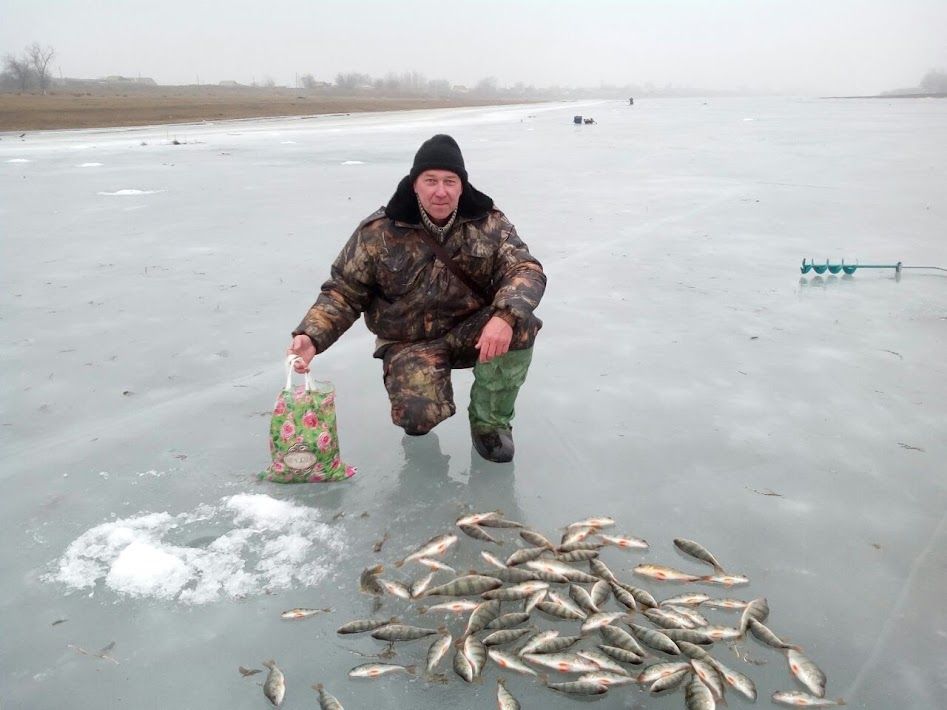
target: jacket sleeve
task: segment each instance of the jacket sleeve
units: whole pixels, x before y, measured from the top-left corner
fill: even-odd
[[[504,219],[504,227],[500,243],[494,274],[495,297],[492,304],[502,318],[506,312],[521,321],[527,320],[541,300],[546,286],[546,277],[539,261],[531,255],[526,244],[519,238],[513,225]]]
[[[292,335],[307,334],[314,343],[317,353],[324,352],[353,324],[367,307],[373,297],[375,284],[374,271],[369,249],[366,245],[363,229],[359,228],[350,238],[331,266],[330,278],[322,284],[319,296]]]

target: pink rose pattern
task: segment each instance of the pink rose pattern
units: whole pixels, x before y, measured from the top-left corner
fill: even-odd
[[[350,478],[356,474],[358,469],[341,461],[334,403],[335,397],[334,392],[307,392],[302,386],[281,393],[274,406],[271,422],[269,443],[273,462],[269,468],[260,474],[260,479],[283,483],[336,481]],[[315,462],[304,470],[293,469],[285,463],[284,458],[290,452],[308,452],[314,456]]]

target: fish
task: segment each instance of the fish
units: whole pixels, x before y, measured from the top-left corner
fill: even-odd
[[[716,558],[704,547],[695,541],[682,538],[675,538],[672,543],[686,555],[703,562],[712,566],[717,574],[725,574],[724,570]]]
[[[524,613],[531,613],[538,603],[546,598],[547,594],[546,589],[540,589],[532,594],[524,603]]]
[[[640,657],[647,656],[647,651],[640,644],[636,638],[626,631],[618,627],[609,625],[606,625],[599,628],[599,632],[603,639],[608,645],[618,647],[634,653]]]
[[[527,548],[521,548],[513,552],[507,559],[505,563],[508,567],[518,565],[538,558],[548,550],[544,547],[529,547]]]
[[[608,691],[608,685],[596,682],[574,680],[566,682],[556,683],[545,682],[546,687],[555,691],[568,694],[583,695],[602,695]]]
[[[764,622],[767,618],[769,614],[769,607],[766,598],[757,598],[750,601],[742,611],[739,629],[745,633],[750,617],[759,622]]]
[[[350,670],[348,676],[354,678],[376,678],[390,673],[401,672],[406,672],[412,675],[416,673],[416,666],[412,665],[406,666],[394,664],[378,663],[366,663],[358,666]]]
[[[542,547],[551,550],[554,548],[553,543],[541,534],[535,531],[527,529],[522,529],[519,533],[523,540],[524,540],[532,546]]]
[[[378,582],[387,594],[406,600],[411,598],[411,591],[406,585],[400,582],[378,578]]]
[[[375,596],[380,596],[384,594],[384,588],[378,583],[378,575],[384,571],[384,567],[380,564],[367,568],[361,572],[359,585],[361,592]]]
[[[504,582],[515,583],[520,583],[526,581],[534,581],[539,580],[539,576],[535,571],[519,567],[508,567],[505,569],[493,571],[492,575]]]
[[[690,667],[689,663],[675,662],[660,662],[649,666],[642,671],[638,678],[638,682],[643,685],[649,685],[660,679],[683,671],[690,672]]]
[[[502,586],[503,581],[495,577],[473,574],[469,574],[454,579],[444,584],[428,589],[425,596],[463,596],[478,595],[482,593]]]
[[[485,665],[487,656],[487,651],[482,641],[473,635],[469,635],[464,639],[463,646],[463,653],[469,661],[473,670],[474,677],[480,676]]]
[[[501,605],[499,601],[495,600],[489,600],[480,603],[471,613],[468,620],[464,634],[464,638],[483,629],[500,614]]]
[[[589,592],[582,587],[574,583],[570,583],[569,588],[569,595],[579,606],[587,612],[594,614],[601,611],[593,601]]]
[[[426,658],[426,669],[428,673],[432,673],[446,654],[452,643],[452,636],[446,631],[439,635],[439,637],[433,641],[428,650]]]
[[[245,667],[241,666],[237,669],[243,677],[247,677],[263,672],[259,669],[249,669]]]
[[[618,579],[606,564],[599,559],[595,558],[588,561],[591,574],[602,580],[612,583],[617,583]]]
[[[458,525],[459,529],[471,538],[475,539],[500,545],[504,543],[498,540],[484,530],[478,525]]]
[[[505,519],[501,517],[491,517],[480,521],[479,525],[484,527],[503,528],[524,528],[523,524],[516,521]]]
[[[444,611],[452,613],[463,613],[477,608],[478,602],[464,599],[457,599],[445,602],[426,607],[418,607],[419,614],[424,614],[430,612],[439,612]]]
[[[603,626],[611,624],[615,621],[625,616],[625,612],[601,612],[589,615],[579,628],[583,634],[596,630]]]
[[[605,535],[600,533],[598,537],[606,543],[615,546],[626,549],[649,549],[649,544],[643,539],[634,537]]]
[[[708,576],[700,577],[699,581],[708,584],[712,584],[721,585],[727,587],[749,584],[750,580],[746,575],[717,574]]]
[[[614,660],[603,652],[593,649],[583,649],[576,652],[579,656],[588,660],[597,666],[600,670],[627,676],[628,672]]]
[[[685,655],[691,659],[707,661],[712,662],[713,660],[709,653],[698,645],[693,642],[689,642],[684,640],[675,640],[677,644],[683,655]]]
[[[376,639],[393,642],[409,641],[444,632],[444,627],[437,629],[433,629],[403,624],[394,623],[383,626],[373,631],[371,636]]]
[[[590,527],[582,527],[566,531],[562,536],[558,547],[556,548],[560,551],[569,551],[572,545],[582,542],[596,531]]]
[[[580,641],[582,637],[578,635],[570,636],[562,636],[556,635],[555,637],[544,640],[538,643],[532,653],[538,655],[543,654],[558,653],[574,645]],[[525,647],[518,652],[522,658],[526,655]]]
[[[434,537],[401,560],[395,562],[395,567],[399,568],[407,562],[436,555],[443,555],[450,547],[456,543],[458,539],[456,535],[451,533],[446,533]]]
[[[282,704],[285,694],[285,679],[284,675],[273,659],[263,662],[263,666],[270,670],[263,684],[263,692],[266,697],[274,707],[278,707]]]
[[[498,511],[489,511],[491,512],[472,513],[462,516],[456,520],[456,526],[467,525],[478,525],[487,520],[500,518],[502,514]]]
[[[463,651],[461,647],[457,647],[453,659],[453,671],[469,684],[475,679],[474,667]]]
[[[485,628],[491,630],[497,630],[510,629],[521,625],[530,619],[530,614],[523,612],[512,612],[498,616],[486,624]]]
[[[498,710],[520,710],[521,707],[519,702],[515,698],[507,689],[502,678],[497,680],[497,696]]]
[[[713,658],[708,656],[707,660],[717,671],[728,685],[748,699],[754,702],[757,698],[757,691],[754,681],[747,676],[726,666],[722,663]],[[683,650],[683,645],[679,644]]]
[[[702,577],[683,572],[667,566],[654,564],[641,564],[636,566],[633,570],[635,574],[660,581],[691,582],[698,581]]]
[[[344,635],[361,633],[369,631],[373,631],[384,626],[397,623],[396,617],[392,617],[386,620],[372,619],[359,619],[348,622],[337,629],[336,633]]]
[[[481,551],[481,557],[489,564],[498,569],[506,569],[507,564],[500,560],[495,556],[491,553],[487,551]]]
[[[685,702],[687,710],[714,710],[716,703],[713,695],[711,691],[697,676],[693,676],[685,687]]]
[[[594,584],[598,578],[583,572],[567,564],[555,560],[543,559],[535,559],[524,563],[527,568],[560,576],[570,581]]]
[[[810,660],[797,649],[789,648],[787,652],[787,659],[791,673],[807,688],[812,695],[822,699],[825,695],[825,689],[827,680],[825,674]]]
[[[749,603],[745,601],[737,599],[709,599],[702,603],[703,605],[713,609],[734,610],[744,609]]]
[[[654,694],[673,689],[679,686],[690,674],[690,669],[684,669],[655,680],[649,688],[649,692]]]
[[[590,590],[590,596],[594,605],[600,609],[606,601],[607,601],[611,591],[609,583],[605,580],[600,579],[600,580],[593,584]]]
[[[617,673],[604,670],[600,671],[595,671],[582,674],[576,678],[576,682],[589,682],[596,683],[610,687],[632,684],[637,682],[637,678],[632,676],[622,668],[623,673]]]
[[[456,570],[452,567],[432,558],[424,557],[415,560],[419,563],[435,571],[444,571],[455,575]]]
[[[815,707],[838,706],[847,704],[842,698],[832,700],[816,697],[800,691],[777,691],[772,696],[772,701],[778,704],[797,707]]]
[[[280,615],[281,618],[287,620],[296,620],[309,618],[317,614],[332,612],[332,608],[296,608],[282,612]]]
[[[586,614],[559,603],[548,601],[541,601],[537,603],[536,608],[548,615],[567,620],[582,620],[586,618]]]
[[[483,643],[486,647],[505,644],[515,642],[527,634],[532,633],[533,629],[528,627],[503,629],[492,632],[483,638]]]
[[[623,606],[632,611],[636,611],[638,607],[637,602],[633,594],[618,584],[613,582],[611,585],[611,590],[616,600]]]
[[[534,653],[546,642],[559,636],[559,632],[555,630],[548,630],[546,631],[538,632],[528,640],[518,652],[519,657],[525,654]]]
[[[596,551],[602,548],[604,544],[596,540],[587,538],[571,539],[560,544],[556,549],[557,554],[566,554],[587,551]]]
[[[431,571],[430,573],[412,583],[409,589],[410,597],[414,599],[420,598],[428,588],[432,582],[435,575],[436,575],[436,571]]]
[[[514,601],[527,598],[540,591],[544,591],[549,588],[549,584],[541,581],[529,581],[507,587],[502,587],[484,592],[482,596],[486,599],[495,599],[503,601]]]
[[[715,700],[722,700],[724,696],[724,687],[719,675],[715,667],[707,661],[695,659],[691,659],[690,663],[695,673],[700,679],[711,691]]]
[[[599,552],[594,549],[577,549],[566,552],[559,552],[554,555],[554,559],[563,562],[573,562],[586,561],[599,557]]]
[[[344,710],[342,704],[333,696],[326,691],[322,683],[318,683],[311,687],[319,694],[319,701],[321,710]]]
[[[714,641],[740,639],[743,635],[739,628],[715,625],[700,628],[698,630]]]
[[[751,631],[752,635],[764,643],[775,648],[802,650],[799,647],[788,643],[782,640],[766,626],[755,619],[749,618],[747,628]]]
[[[639,607],[656,608],[658,604],[654,597],[648,591],[616,580],[614,583],[631,594],[633,596]]]
[[[597,647],[604,653],[615,660],[625,663],[634,664],[640,664],[644,661],[644,656],[637,654],[632,651],[622,648],[605,644],[601,644]]]
[[[581,614],[584,619],[588,616],[588,612],[575,603],[571,598],[565,597],[552,589],[547,590],[547,600],[553,603],[559,604],[566,607],[577,614]]]
[[[668,610],[681,615],[690,621],[695,628],[709,625],[710,623],[707,618],[691,607],[668,604],[664,606]]]
[[[592,671],[599,670],[595,664],[588,660],[574,653],[549,653],[545,654],[526,654],[522,655],[523,660],[529,663],[542,666],[559,672],[566,673],[588,672]]]
[[[659,606],[671,605],[694,606],[698,606],[712,599],[708,595],[701,593],[685,593],[669,598],[665,599],[659,602]]]
[[[692,629],[666,628],[661,632],[680,646],[680,642],[687,642],[691,644],[708,645],[712,645],[715,639],[704,629],[700,628]]]
[[[521,673],[527,675],[537,675],[537,672],[522,661],[514,654],[493,648],[488,648],[488,657],[496,663],[501,668]]]
[[[692,629],[696,626],[692,621],[683,615],[672,610],[664,608],[656,608],[652,609],[646,609],[642,614],[656,625],[665,628],[677,628]]]
[[[613,518],[606,516],[593,516],[580,521],[577,521],[569,524],[566,529],[571,530],[578,528],[590,528],[597,529],[614,526],[616,522]]]
[[[675,642],[662,632],[635,624],[630,623],[627,625],[631,628],[638,640],[653,649],[661,651],[670,655],[679,655],[680,651]]]

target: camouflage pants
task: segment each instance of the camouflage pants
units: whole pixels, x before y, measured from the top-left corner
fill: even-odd
[[[426,433],[456,412],[451,381],[451,370],[473,367],[477,362],[479,352],[474,346],[483,328],[493,313],[493,307],[485,307],[456,326],[444,336],[433,340],[390,344],[375,355],[383,360],[383,379],[390,400],[392,421],[407,433],[417,435]],[[528,321],[514,328],[510,350],[525,350],[531,348],[542,322],[532,315]]]

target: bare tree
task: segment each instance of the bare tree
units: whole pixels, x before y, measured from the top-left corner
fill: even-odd
[[[48,66],[55,53],[54,49],[48,46],[45,48],[41,47],[36,41],[32,45],[26,48],[26,59],[32,67],[38,81],[40,88],[45,95],[50,83],[50,78]]]
[[[33,77],[34,71],[29,61],[24,58],[18,59],[10,53],[4,57],[4,73],[10,76],[20,91],[27,91]]]
[[[313,89],[316,85],[316,81],[314,77],[310,72],[299,77],[299,82],[302,87],[308,89]]]

